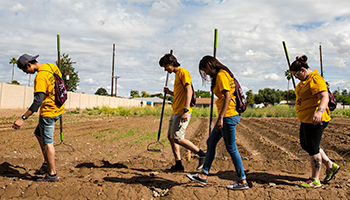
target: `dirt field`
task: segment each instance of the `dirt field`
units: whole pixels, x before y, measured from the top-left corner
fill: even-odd
[[[159,118],[153,117],[131,117],[79,114],[63,114],[63,123],[64,143],[70,145],[74,148],[74,152],[56,152],[56,167],[60,181],[53,183],[40,183],[35,180],[41,177],[34,175],[35,170],[39,168],[43,160],[36,140],[33,134],[38,118],[37,114],[27,120],[21,129],[16,131],[11,128],[13,121],[22,114],[24,110],[0,110],[0,199],[159,199],[293,199],[350,199],[350,155],[349,151],[350,135],[350,118],[334,118],[325,131],[321,146],[325,151],[341,168],[334,180],[318,189],[304,189],[297,186],[310,176],[311,172],[308,156],[298,155],[305,153],[300,151],[298,135],[299,123],[296,118],[242,118],[237,128],[237,140],[250,188],[244,191],[234,191],[226,189],[226,185],[231,184],[237,179],[232,162],[225,149],[223,142],[219,142],[217,156],[225,156],[215,159],[212,167],[207,186],[203,186],[186,178],[186,173],[195,173],[198,160],[192,154],[189,161],[188,152],[182,149],[182,157],[185,168],[185,173],[167,173],[162,170],[170,167],[174,162],[169,143],[165,140],[169,117],[164,117],[163,130],[161,140],[165,147],[163,153],[151,152],[147,151],[147,144],[156,141],[159,124]],[[205,150],[208,133],[208,118],[193,118],[187,131],[186,138]],[[55,144],[60,143],[59,130],[59,122],[56,122]],[[69,146],[62,144],[55,148],[61,150],[70,150]],[[325,168],[323,164],[321,179],[325,177]]]

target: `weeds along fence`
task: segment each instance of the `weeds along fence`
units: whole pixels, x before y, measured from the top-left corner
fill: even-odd
[[[156,106],[152,107],[148,106],[140,107],[125,107],[111,108],[104,106],[102,107],[95,107],[91,109],[87,109],[83,110],[79,109],[68,111],[69,114],[78,114],[82,112],[90,115],[99,114],[115,115],[126,116],[161,116],[161,106]],[[294,106],[284,105],[277,105],[263,108],[248,108],[245,112],[240,115],[243,117],[286,117],[291,118],[296,117],[296,111]],[[201,108],[193,107],[191,117],[210,117],[210,108]],[[339,110],[337,109],[331,112],[331,117],[350,117],[350,109],[343,109]],[[166,105],[164,111],[164,116],[170,116],[172,113],[172,109],[170,105]],[[213,117],[218,117],[217,109],[214,108]]]
[[[65,109],[84,108],[90,108],[106,106],[113,108],[122,107],[136,107],[141,106],[141,101],[132,99],[124,99],[120,98],[103,96],[87,94],[80,93],[68,92],[68,98],[65,104]],[[33,101],[33,96],[34,88],[26,86],[19,85],[15,85],[4,83],[0,83],[0,109],[25,109],[29,107]]]

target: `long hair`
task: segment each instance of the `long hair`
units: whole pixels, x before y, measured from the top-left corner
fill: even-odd
[[[291,64],[290,69],[290,71],[300,71],[302,67],[306,69],[310,68],[309,67],[307,63],[308,57],[305,55],[303,55],[299,57],[297,56],[295,61]]]
[[[179,67],[180,65],[180,64],[177,60],[175,56],[171,54],[166,54],[159,60],[159,64],[162,68],[163,67],[168,64],[172,64],[175,67]]]
[[[216,80],[216,76],[218,72],[222,69],[228,72],[231,77],[234,78],[233,74],[229,69],[229,68],[224,65],[215,58],[211,56],[207,55],[202,58],[199,64],[199,72],[202,79],[202,83],[204,84],[209,81],[207,74],[205,73],[204,69],[209,69],[212,73],[213,71],[213,75],[210,76],[211,85],[211,89],[213,90],[215,85]]]

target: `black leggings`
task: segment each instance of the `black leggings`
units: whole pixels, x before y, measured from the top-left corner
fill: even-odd
[[[300,133],[299,138],[300,136],[300,142],[302,149],[309,153],[310,157],[311,156],[318,154],[319,152],[320,147],[319,147],[322,136],[324,130],[327,126],[329,122],[322,122],[322,125],[320,124],[315,125],[307,123],[301,123],[300,129]]]

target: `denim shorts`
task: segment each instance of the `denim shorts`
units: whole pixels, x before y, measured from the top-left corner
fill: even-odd
[[[42,143],[45,144],[51,144],[53,143],[54,127],[55,123],[61,116],[62,115],[55,117],[46,117],[40,116],[39,119],[39,123],[36,128],[34,134],[42,139]]]

